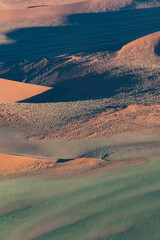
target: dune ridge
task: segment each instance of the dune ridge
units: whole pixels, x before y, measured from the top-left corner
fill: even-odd
[[[125,61],[125,63],[126,65],[131,63],[131,62],[135,64],[136,65],[150,67],[159,67],[160,62],[160,58],[158,54],[160,48],[159,43],[160,45],[160,31],[143,37],[133,41],[129,43],[122,47],[122,49],[117,52],[116,55],[118,59]]]
[[[3,79],[0,78],[0,102],[16,102],[21,101],[29,97],[31,97],[39,94],[49,90],[52,89],[49,87],[45,87],[31,84],[23,83],[18,82],[9,80]]]
[[[67,177],[67,176],[71,177],[80,176],[87,173],[92,174],[90,173],[102,172],[108,170],[124,167],[134,166],[139,165],[143,165],[149,161],[145,158],[134,158],[109,161],[93,158],[79,158],[60,163],[54,159],[36,158],[29,157],[23,156],[12,155],[0,153],[0,178],[11,177],[16,177],[20,176],[27,175],[43,174],[43,176],[52,177],[52,178],[57,177]]]
[[[53,176],[54,178],[54,173],[59,172],[62,174],[66,172],[68,169],[70,172],[70,174],[75,171],[85,171],[105,165],[106,162],[100,159],[82,158],[71,160],[61,163],[55,160],[57,159],[37,158],[22,156],[12,155],[0,153],[0,174],[2,174],[2,176],[8,175],[13,176],[18,175],[29,174],[33,173],[32,174],[44,172],[49,169],[53,171]]]

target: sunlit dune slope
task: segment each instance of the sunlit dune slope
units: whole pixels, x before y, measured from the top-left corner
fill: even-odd
[[[53,166],[54,163],[52,162],[55,162],[50,160],[52,159],[45,159],[33,158],[29,157],[12,155],[4,154],[0,153],[0,173],[14,173],[19,172],[23,173],[25,172],[34,171],[47,168],[47,166],[49,167]]]
[[[19,176],[29,174],[46,174],[51,177],[61,176],[59,177],[66,176],[76,176],[90,172],[90,173],[95,172],[113,169],[123,167],[140,165],[145,164],[148,160],[145,158],[138,158],[124,159],[111,161],[107,161],[99,159],[93,158],[79,158],[62,162],[57,161],[54,159],[44,159],[27,157],[23,156],[11,155],[0,153],[0,173],[1,177],[10,176]]]
[[[50,6],[49,4],[43,5],[34,4],[34,2],[30,2],[23,4],[24,3],[19,3],[16,5],[8,4],[8,6],[6,5],[0,5],[1,6],[0,11],[0,20],[14,20],[19,21],[22,19],[26,19],[26,20],[35,18],[39,18],[39,20],[43,17],[49,18],[47,17],[52,17],[58,15],[66,15],[75,13],[96,12],[100,12],[118,10],[132,2],[132,0],[124,0],[120,1],[114,0],[110,0],[106,1],[102,0],[92,0],[84,1],[80,0],[78,1],[65,1],[61,3],[63,4],[57,4],[53,2],[52,2]],[[44,25],[47,25],[47,21],[46,23],[44,19]],[[33,25],[30,22],[31,26]]]
[[[55,6],[60,5],[74,3],[79,2],[83,2],[87,0],[24,0],[26,1],[20,0],[0,0],[0,4],[2,5],[2,10],[4,7],[4,9],[8,8],[9,9],[17,9],[33,7],[33,8],[36,7],[51,6],[51,5]]]
[[[39,86],[31,84],[21,83],[9,80],[4,79],[0,79],[0,102],[17,102],[25,99],[29,97],[31,97],[44,92],[52,88],[49,87]]]
[[[0,174],[4,175],[8,174],[13,175],[18,175],[30,173],[43,172],[50,169],[51,169],[53,174],[54,173],[60,172],[62,174],[69,170],[70,171],[80,171],[78,172],[90,170],[101,166],[106,164],[106,162],[100,159],[88,158],[81,158],[64,162],[58,162],[54,159],[47,159],[35,158],[23,156],[11,155],[0,153]]]
[[[118,58],[124,62],[125,60],[126,65],[132,62],[133,63],[140,66],[153,67],[157,66],[158,67],[159,67],[160,61],[160,31],[143,37],[131,42],[124,46],[123,46],[121,50],[116,53]]]

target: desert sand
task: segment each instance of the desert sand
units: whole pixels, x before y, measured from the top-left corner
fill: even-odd
[[[45,168],[46,168],[53,165],[51,159],[41,159],[28,157],[22,156],[10,155],[0,153],[0,170],[1,174],[17,174],[35,171]]]
[[[153,134],[159,133],[160,117],[160,106],[158,105],[151,106],[137,105],[132,105],[125,108],[110,108],[103,111],[103,105],[97,104],[97,106],[94,101],[89,103],[87,101],[84,106],[76,103],[58,104],[27,104],[17,103],[5,104],[1,103],[0,108],[1,112],[0,117],[0,126],[5,127],[15,128],[19,131],[22,131],[26,137],[32,140],[64,140],[66,141],[79,139],[101,137],[110,136],[117,133],[124,133],[128,132],[132,133]],[[95,113],[95,109],[99,109],[100,113]],[[86,108],[90,107],[90,109]]]
[[[159,67],[160,59],[159,52],[160,54],[160,32],[156,32],[156,33],[151,34],[138,39],[133,41],[122,47],[123,48],[116,53],[115,54],[120,61],[125,62],[126,65],[133,64],[138,67],[147,67],[154,68]]]
[[[151,7],[155,7],[159,6],[159,4],[158,0],[152,0],[146,1],[144,0],[143,2],[139,0],[135,1],[135,0],[89,0],[50,0],[48,1],[44,0],[40,0],[36,1],[36,0],[22,2],[21,0],[17,1],[9,0],[6,1],[2,0],[0,2],[2,10],[7,8],[11,9],[16,8],[29,8],[49,6],[65,6],[70,5],[70,7],[74,7],[76,10],[75,6],[81,6],[84,12],[85,11],[93,11],[98,12],[96,11],[116,10],[122,8],[126,6],[131,5],[131,7],[144,8]],[[77,9],[78,12],[82,9]],[[81,5],[78,4],[81,3]]]
[[[69,177],[86,175],[87,174],[103,172],[104,171],[118,168],[125,167],[140,165],[147,163],[149,161],[145,158],[138,158],[124,159],[111,161],[107,161],[99,159],[93,158],[80,158],[62,162],[56,161],[56,159],[37,158],[21,156],[11,155],[0,153],[0,172],[1,178],[8,177],[12,177],[28,175],[42,174],[47,177],[65,177],[69,176]]]
[[[90,170],[94,168],[98,168],[98,166],[105,165],[105,161],[103,161],[99,159],[87,159],[85,158],[72,160],[67,162],[62,163],[58,163],[55,159],[44,159],[28,157],[4,154],[0,153],[0,174],[5,175],[9,175],[13,176],[17,175],[30,174],[32,173],[33,175],[37,173],[45,173],[46,170],[51,169],[54,176],[54,171],[59,171],[63,174],[64,172],[64,175],[66,171],[70,171],[70,175],[73,172],[77,171],[78,172]]]
[[[83,13],[94,13],[110,11],[117,11],[127,9],[158,7],[158,1],[143,1],[123,0],[119,1],[115,0],[91,0],[33,1],[4,1],[0,0],[0,16],[1,36],[0,41],[6,50],[11,45],[17,55],[16,62],[13,58],[9,59],[3,52],[0,68],[2,75],[10,76],[15,80],[14,74],[18,75],[19,82],[0,78],[0,125],[2,128],[15,129],[23,134],[23,136],[31,141],[66,141],[106,137],[117,134],[132,133],[140,133],[146,135],[159,134],[160,119],[159,90],[160,38],[160,32],[156,32],[131,41],[124,45],[120,46],[118,51],[102,51],[90,53],[85,53],[54,55],[54,42],[51,37],[51,42],[45,42],[49,55],[43,56],[43,51],[44,45],[38,45],[39,40],[34,41],[36,44],[32,47],[30,40],[25,38],[28,35],[22,34],[22,39],[14,39],[13,35],[15,29],[31,28],[32,27],[39,27],[70,26],[67,17],[72,14]],[[10,173],[21,172],[39,171],[43,169],[53,168],[63,172],[68,171],[74,172],[91,170],[107,163],[100,159],[82,158],[64,162],[63,163],[49,160],[7,155],[1,154],[2,171]],[[35,48],[35,53],[30,60],[30,55],[26,56],[17,51],[18,44],[23,45],[27,55],[30,49]],[[42,28],[41,31],[49,31]],[[54,38],[54,30],[52,29]],[[38,51],[42,49],[42,53]]]
[[[51,89],[50,87],[46,87],[30,84],[22,83],[14,81],[4,79],[0,79],[0,102],[16,102],[21,101],[27,98],[29,98],[42,93]]]
[[[0,231],[2,240],[43,239],[107,239],[123,240],[134,239],[158,239],[159,233],[159,185],[160,127],[160,28],[160,0],[4,0],[0,0],[0,194]]]
[[[91,116],[81,118],[69,123],[58,129],[53,131],[49,131],[49,133],[45,135],[41,135],[41,139],[46,140],[52,139],[59,140],[74,140],[87,138],[104,137],[112,135],[119,133],[133,133],[154,134],[158,134],[160,131],[159,127],[160,123],[160,105],[150,106],[133,105],[123,109],[119,110],[111,109],[91,117]],[[38,140],[38,134],[37,137]]]

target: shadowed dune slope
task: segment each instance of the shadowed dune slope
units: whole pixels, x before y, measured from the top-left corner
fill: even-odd
[[[156,97],[158,95],[159,91],[158,87],[159,83],[159,78],[157,77],[155,79],[151,77],[148,79],[143,76],[144,72],[139,73],[140,77],[138,78],[135,73],[135,69],[146,68],[150,69],[154,73],[159,67],[160,63],[159,50],[160,36],[160,32],[157,32],[138,39],[122,47],[120,51],[114,53],[109,56],[109,63],[104,64],[105,58],[99,60],[99,62],[94,65],[91,64],[87,66],[92,70],[95,69],[91,73],[87,73],[82,76],[78,77],[72,77],[63,81],[57,81],[54,83],[54,87],[55,88],[43,93],[24,100],[24,102],[34,103],[53,102],[61,102],[81,100],[99,99],[104,98],[114,97],[118,93],[126,93],[132,90],[132,97],[136,88],[144,99],[144,94],[141,92],[147,92],[154,88],[155,96]],[[129,74],[123,72],[120,76],[118,75],[112,75],[111,71],[116,67],[128,68],[131,70]],[[98,72],[99,68],[103,66],[103,70],[100,72]],[[150,83],[154,80],[154,85]],[[159,102],[155,98],[155,103]],[[78,59],[76,63],[78,65]]]
[[[45,87],[31,84],[21,83],[4,79],[0,79],[0,102],[15,102],[19,101],[32,97],[48,90],[52,88],[49,87]]]

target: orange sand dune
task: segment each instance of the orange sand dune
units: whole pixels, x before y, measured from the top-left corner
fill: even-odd
[[[22,1],[20,0],[16,1],[8,0],[9,1],[0,0],[0,43],[10,43],[10,40],[4,35],[8,32],[18,28],[32,27],[36,26],[56,26],[63,25],[65,21],[64,20],[66,15],[80,13],[102,12],[109,11],[115,11],[123,9],[125,7],[129,6],[136,9],[138,2],[134,0],[59,0],[61,1],[55,0],[47,0],[49,1],[41,0]]]
[[[88,172],[92,173],[93,172],[105,171],[108,170],[121,167],[134,166],[144,164],[148,161],[146,158],[140,158],[124,159],[111,161],[107,161],[99,159],[91,158],[82,158],[76,159],[62,163],[55,162],[57,161],[53,159],[43,159],[33,158],[21,156],[11,155],[0,153],[0,173],[1,177],[8,176],[20,176],[28,174],[45,174],[46,176],[50,176],[54,177],[59,176],[76,176],[85,174]]]
[[[121,50],[119,51],[118,52],[118,56],[120,56],[128,54],[134,54],[139,55],[140,52],[145,50],[145,51],[149,52],[148,51],[152,53],[152,55],[156,53],[155,52],[154,50],[156,46],[160,41],[160,31],[153,33],[149,35],[143,37],[129,43],[123,46]]]
[[[57,171],[62,173],[66,171],[67,170],[79,170],[79,171],[92,169],[99,166],[105,165],[106,162],[102,160],[98,159],[94,159],[82,158],[69,161],[63,163],[59,163],[54,159],[46,159],[34,158],[22,156],[11,155],[0,153],[0,174],[4,175],[9,174],[13,175],[17,174],[19,175],[21,174],[41,172],[49,169],[53,171],[53,169],[55,174]]]
[[[22,83],[9,80],[4,79],[0,79],[0,102],[17,102],[31,97],[42,93],[52,88],[48,87],[47,87],[30,84]]]
[[[11,155],[0,153],[0,173],[2,174],[7,173],[11,174],[18,173],[24,173],[30,171],[35,171],[49,167],[52,167],[54,163],[54,160],[48,159],[42,159],[27,157],[21,156]]]
[[[123,46],[121,50],[115,53],[115,55],[120,64],[123,65],[143,67],[152,68],[159,68],[160,62],[160,55],[159,57],[160,49],[160,31],[143,37],[129,43],[124,46]],[[116,58],[114,59],[112,60],[116,62]]]

